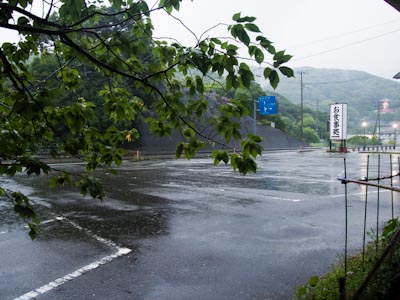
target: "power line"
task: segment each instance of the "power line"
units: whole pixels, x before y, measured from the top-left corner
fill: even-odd
[[[396,29],[396,30],[385,33],[379,35],[373,36],[369,38],[365,39],[355,42],[348,44],[347,44],[334,48],[323,51],[310,55],[298,58],[294,58],[293,61],[297,61],[313,57],[321,55],[335,51],[345,48],[353,46],[359,44],[375,39],[395,33],[400,31],[400,29]]]
[[[310,55],[297,58],[294,56],[290,62],[302,60],[310,58],[339,50],[353,46],[359,44],[372,40],[380,38],[400,31],[400,28],[395,30],[378,35],[373,36],[369,38],[361,40],[348,44],[343,45],[335,48],[330,49],[316,53]],[[256,61],[255,59],[242,57],[239,56],[238,58],[243,60],[252,61]],[[263,62],[260,64],[267,65],[271,65],[271,63]],[[326,83],[329,84],[331,83]]]
[[[343,36],[347,36],[351,35],[355,33],[363,32],[376,27],[393,23],[396,23],[400,21],[399,19],[395,19],[390,21],[365,27],[364,27],[360,29],[335,35],[330,36],[320,39],[307,42],[289,47],[288,48],[294,47],[292,48],[299,47],[308,46],[312,44],[320,43],[325,41],[338,38],[342,38]]]

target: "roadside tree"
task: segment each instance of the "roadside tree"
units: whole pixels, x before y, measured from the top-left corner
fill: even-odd
[[[242,16],[239,12],[233,16],[233,23],[226,28],[232,37],[225,39],[200,36],[194,48],[154,38],[151,19],[153,11],[163,11],[168,14],[178,11],[182,0],[160,0],[157,7],[150,8],[144,0],[134,0],[86,1],[82,0],[40,1],[26,0],[0,1],[0,28],[18,32],[20,39],[19,43],[4,42],[0,48],[0,175],[13,176],[18,173],[36,174],[58,172],[51,185],[73,184],[79,187],[82,194],[89,194],[94,198],[102,199],[105,194],[100,181],[95,175],[94,170],[120,165],[123,158],[123,151],[118,147],[120,143],[138,139],[138,131],[133,127],[129,127],[139,114],[145,111],[151,116],[146,119],[153,134],[160,136],[170,135],[174,131],[181,131],[186,140],[177,145],[176,155],[190,158],[208,142],[216,147],[213,156],[216,165],[221,161],[232,164],[233,169],[245,174],[256,170],[255,158],[261,153],[260,138],[252,135],[242,137],[237,119],[248,113],[241,102],[233,100],[219,107],[220,115],[212,117],[210,121],[225,143],[206,136],[196,128],[196,120],[204,118],[208,103],[204,96],[206,78],[226,77],[224,89],[229,90],[241,87],[249,88],[255,77],[247,64],[238,58],[239,47],[246,48],[251,59],[262,65],[268,56],[271,62],[264,70],[264,76],[275,89],[279,82],[279,73],[289,77],[293,76],[293,71],[284,65],[292,58],[283,51],[277,51],[269,40],[261,34],[254,17]],[[55,158],[65,155],[80,158],[86,163],[86,174],[72,174],[62,170],[56,170],[36,156],[42,146],[55,142],[57,146],[50,154]],[[112,121],[107,128],[100,129],[94,125],[96,102],[82,88],[82,78],[87,70],[82,65],[98,74],[98,82],[105,82],[97,94],[103,99],[106,118]],[[9,191],[0,187],[0,194],[13,203],[16,212],[29,223],[31,238],[36,236],[38,222],[31,200],[18,191]],[[57,65],[43,70],[40,77],[28,66],[34,57],[40,60],[39,66],[49,60],[55,60]],[[226,144],[232,139],[241,140],[241,153],[233,153],[226,149]],[[186,90],[190,97],[189,101],[183,101]],[[127,127],[115,126],[122,123]]]

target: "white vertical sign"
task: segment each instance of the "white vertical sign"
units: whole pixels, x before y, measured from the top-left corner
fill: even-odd
[[[347,104],[331,104],[330,107],[330,139],[333,140],[343,140],[347,139]]]

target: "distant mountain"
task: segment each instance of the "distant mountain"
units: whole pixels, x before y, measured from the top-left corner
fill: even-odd
[[[317,104],[320,111],[328,111],[330,104],[335,102],[342,103],[348,103],[349,115],[349,124],[357,128],[363,119],[371,124],[375,124],[379,102],[383,99],[389,99],[390,111],[392,112],[381,117],[381,121],[388,123],[396,121],[400,123],[400,80],[396,81],[382,78],[360,71],[333,69],[320,69],[308,67],[294,69],[296,78],[286,78],[282,76],[278,87],[275,92],[281,94],[293,103],[300,104],[301,98],[301,79],[300,72],[303,72],[303,97],[304,105],[309,106],[316,110]],[[274,91],[264,78],[261,69],[255,69],[256,78],[262,87],[267,90]]]

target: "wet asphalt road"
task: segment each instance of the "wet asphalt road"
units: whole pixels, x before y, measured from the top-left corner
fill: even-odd
[[[330,154],[322,151],[304,152],[264,153],[258,164],[258,174],[243,177],[225,166],[213,167],[211,159],[129,162],[124,164],[118,177],[110,174],[104,175],[108,197],[102,202],[85,198],[72,189],[48,189],[47,184],[48,178],[20,176],[14,180],[1,178],[2,184],[26,193],[34,200],[43,224],[40,236],[32,243],[23,225],[11,212],[10,204],[0,200],[0,299],[115,299],[160,300],[200,299],[209,300],[237,299],[241,300],[278,299],[292,299],[295,286],[306,282],[310,276],[323,274],[344,252],[344,186],[336,179],[344,176],[344,157],[346,157],[348,178],[357,179],[366,175],[366,154],[351,153],[346,155]],[[349,213],[349,247],[352,251],[362,245],[365,188],[355,185],[348,185]],[[369,188],[368,229],[376,226],[377,190]],[[380,221],[390,218],[390,192],[380,191]],[[381,174],[389,173],[389,156],[382,155]],[[377,156],[371,156],[370,174],[377,174]],[[77,171],[83,166],[71,164],[63,167]],[[397,214],[399,203],[395,193],[394,201]]]

